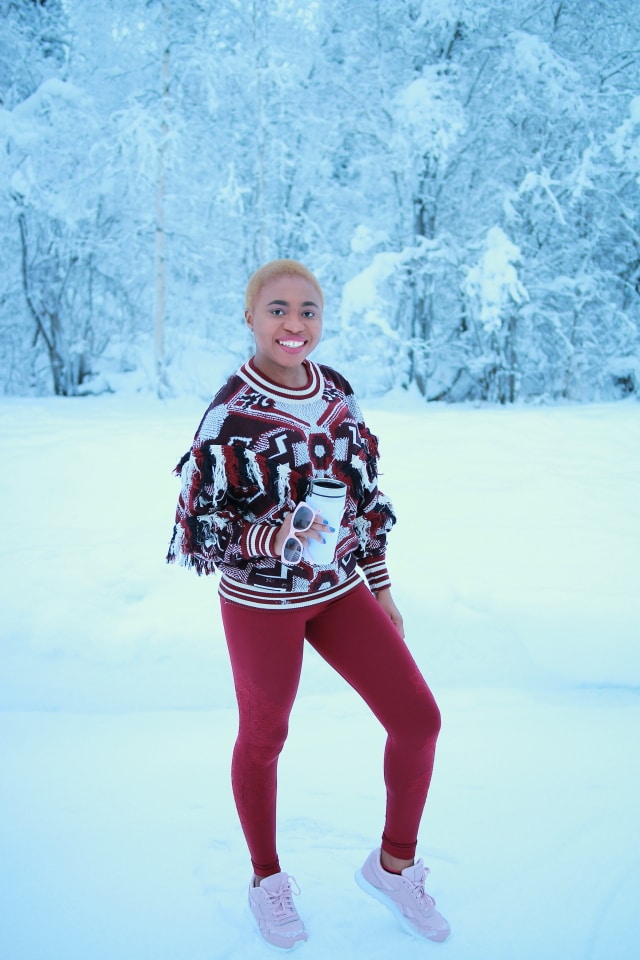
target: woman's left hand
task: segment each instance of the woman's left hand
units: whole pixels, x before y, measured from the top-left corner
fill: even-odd
[[[386,588],[376,593],[376,598],[390,618],[403,639],[404,635],[403,619],[392,597],[390,588]]]

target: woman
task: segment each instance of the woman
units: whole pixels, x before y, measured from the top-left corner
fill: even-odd
[[[232,790],[254,870],[248,900],[262,937],[273,946],[291,950],[308,936],[292,900],[291,878],[281,870],[276,846],[276,770],[299,680],[305,639],[364,699],[387,731],[384,771],[388,802],[381,847],[374,850],[355,877],[360,886],[391,909],[409,933],[432,940],[445,940],[450,929],[423,888],[427,869],[415,857],[418,829],[431,778],[440,718],[436,703],[405,644],[401,616],[393,600],[385,560],[386,536],[396,520],[390,502],[377,488],[377,442],[364,423],[350,384],[335,371],[307,360],[322,336],[323,293],[315,275],[294,260],[275,260],[255,272],[247,286],[245,318],[255,340],[255,355],[226,382],[206,411],[191,448],[177,467],[183,482],[168,559],[194,567],[199,574],[221,573],[219,592],[239,711],[239,730],[232,761]],[[314,480],[324,477],[343,482],[347,496],[339,529],[330,526],[320,512],[301,506]],[[321,565],[312,561],[313,545],[337,539],[334,557]]]

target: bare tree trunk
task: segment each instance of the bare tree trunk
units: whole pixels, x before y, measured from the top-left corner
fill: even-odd
[[[508,368],[508,400],[511,404],[515,403],[517,392],[517,383],[518,379],[517,370],[518,358],[516,352],[516,342],[517,318],[514,311],[509,315],[508,326],[508,336],[506,353]]]
[[[162,7],[164,46],[162,61],[161,126],[161,134],[158,155],[158,167],[156,187],[155,272],[155,352],[156,386],[158,396],[163,397],[169,393],[169,387],[166,373],[164,335],[166,303],[165,216],[164,208],[165,186],[165,167],[169,122],[170,63],[169,10],[169,0],[162,0]]]
[[[265,234],[266,230],[265,217],[266,185],[266,151],[267,123],[264,100],[264,65],[267,60],[266,27],[266,18],[259,19],[259,15],[264,12],[262,3],[258,4],[254,3],[252,10],[252,23],[255,58],[254,74],[256,86],[257,139],[256,204],[254,254],[257,266],[263,265],[265,258]]]
[[[49,332],[45,323],[32,298],[29,281],[27,246],[27,231],[24,213],[20,212],[18,216],[21,244],[21,268],[23,287],[27,306],[36,326],[36,333],[33,340],[33,346],[37,343],[38,337],[42,337],[48,354],[52,376],[55,395],[66,395],[64,368],[64,363],[56,341],[56,331],[59,325],[57,321]]]

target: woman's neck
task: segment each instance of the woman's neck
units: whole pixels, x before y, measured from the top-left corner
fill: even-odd
[[[290,389],[303,389],[310,385],[311,379],[308,363],[306,360],[296,366],[288,367],[280,367],[273,364],[265,363],[253,356],[250,362],[259,373],[265,378],[277,385],[286,387]]]

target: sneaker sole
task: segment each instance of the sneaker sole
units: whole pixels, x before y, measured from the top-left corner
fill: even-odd
[[[420,933],[403,914],[399,906],[384,893],[374,886],[367,880],[359,868],[354,875],[355,883],[366,893],[386,907],[393,915],[399,923],[403,930],[414,938],[421,941],[428,940],[435,942],[443,942],[449,935],[449,931],[435,931],[431,936],[425,933]]]
[[[307,940],[301,939],[295,941],[292,946],[280,946],[272,943],[263,936],[258,923],[251,909],[250,904],[247,904],[247,909],[253,921],[255,931],[261,944],[262,944],[272,951],[279,954],[290,954],[307,942]]]

